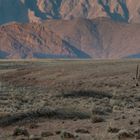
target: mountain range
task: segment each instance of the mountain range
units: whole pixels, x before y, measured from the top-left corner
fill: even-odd
[[[139,38],[140,34],[140,0],[9,0],[0,0],[0,58],[18,59],[19,58],[103,58],[129,58],[140,57],[140,46],[139,48],[140,40]]]

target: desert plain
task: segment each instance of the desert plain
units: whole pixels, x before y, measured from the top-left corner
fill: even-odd
[[[79,60],[49,59],[47,60],[22,60],[14,61],[12,60],[0,61],[0,140],[133,140],[140,139],[140,94],[139,71],[138,66],[140,63],[140,59],[107,60]]]

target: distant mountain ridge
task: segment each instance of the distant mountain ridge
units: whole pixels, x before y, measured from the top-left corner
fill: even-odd
[[[0,0],[0,24],[2,24],[15,21],[18,22],[24,23],[31,22],[39,22],[43,20],[50,19],[65,19],[82,18],[86,18],[91,19],[99,17],[109,17],[114,20],[118,21],[131,22],[140,22],[140,1],[138,0],[9,0]]]
[[[28,58],[103,58],[135,58],[140,57],[140,46],[139,48],[140,40],[139,38],[140,34],[140,0],[0,0],[0,58],[7,58],[11,59]]]
[[[78,18],[79,19],[67,20],[48,20],[41,23],[33,23],[21,24],[13,23],[8,25],[4,25],[0,27],[0,57],[3,58],[17,59],[22,58],[103,58],[101,59],[108,58],[124,58],[139,57],[140,51],[140,46],[139,48],[140,40],[139,38],[140,34],[140,24],[131,24],[116,22],[106,18],[98,18],[93,20]]]

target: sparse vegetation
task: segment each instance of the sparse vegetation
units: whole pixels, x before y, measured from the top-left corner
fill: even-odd
[[[120,130],[121,129],[113,126],[112,126],[111,122],[107,129],[108,132],[111,133],[118,133]]]
[[[77,137],[76,136],[70,132],[66,131],[62,131],[61,134],[61,138],[62,140],[69,139]]]
[[[118,133],[118,136],[119,140],[123,140],[127,138],[134,138],[135,137],[134,133],[129,131],[125,129],[122,130],[121,129]]]
[[[41,136],[43,137],[47,137],[55,135],[53,133],[48,131],[43,131],[45,132],[41,132]]]
[[[102,117],[104,116],[94,115],[96,116],[92,116],[91,119],[92,123],[100,123],[105,121],[106,120]]]
[[[17,113],[10,116],[5,116],[0,118],[0,126],[7,126],[15,123],[20,121],[29,120],[32,122],[35,119],[41,117],[51,118],[58,119],[62,119],[60,120],[67,119],[72,119],[76,118],[81,119],[86,119],[90,118],[90,117],[89,113],[85,112],[76,111],[69,109],[71,110],[67,109],[54,109],[46,107],[47,108],[41,108],[43,109],[36,110],[20,113],[17,114]],[[32,120],[29,119],[31,118]]]
[[[78,128],[80,129],[76,129],[75,132],[78,133],[88,134],[90,132],[86,129]]]
[[[15,129],[13,133],[13,136],[18,136],[22,135],[25,136],[29,136],[29,133],[27,129],[18,127],[16,128]]]
[[[139,86],[135,86],[134,80],[136,66],[139,62],[133,60],[134,63],[119,61],[102,62],[98,61],[73,61],[69,60],[69,62],[61,60],[61,61],[50,60],[48,63],[44,62],[21,62],[20,65],[15,65],[17,62],[10,62],[10,66],[7,68],[9,62],[0,63],[0,84],[0,128],[3,128],[4,132],[0,129],[2,140],[15,138],[20,139],[28,139],[32,140],[41,139],[46,139],[50,140],[55,139],[63,139],[66,137],[75,137],[70,139],[93,140],[101,140],[123,139],[123,137],[131,139],[139,139],[139,132],[134,129],[139,126]],[[20,133],[15,133],[15,137],[13,131],[17,132],[15,128],[25,128],[28,132],[30,136],[25,136]],[[64,129],[66,133],[61,133]],[[113,120],[113,124],[109,125]],[[121,131],[125,129],[127,131]]]

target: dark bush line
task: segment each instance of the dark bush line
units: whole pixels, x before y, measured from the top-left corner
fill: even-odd
[[[112,95],[108,93],[102,91],[98,91],[86,90],[81,90],[79,91],[68,91],[61,94],[61,97],[68,98],[74,98],[87,97],[91,97],[101,99],[107,97],[108,98],[112,98]]]
[[[15,123],[17,123],[25,120],[29,120],[31,121],[35,119],[43,117],[52,119],[75,119],[73,118],[80,119],[86,119],[90,118],[90,113],[85,112],[75,111],[72,109],[54,109],[48,108],[44,108],[42,109],[37,110],[33,111],[30,111],[21,113],[17,113],[9,116],[1,117],[0,120],[0,127],[2,127],[14,124]]]

